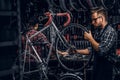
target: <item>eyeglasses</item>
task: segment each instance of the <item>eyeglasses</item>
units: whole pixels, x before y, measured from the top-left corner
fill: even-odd
[[[91,19],[93,20],[91,21],[95,21],[99,18],[100,18],[102,17],[100,16],[96,18]]]

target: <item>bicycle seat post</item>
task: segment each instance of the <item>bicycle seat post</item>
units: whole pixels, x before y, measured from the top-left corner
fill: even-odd
[[[56,36],[55,31],[53,24],[51,28],[50,26],[50,37],[52,43],[53,41],[54,43],[55,39]]]

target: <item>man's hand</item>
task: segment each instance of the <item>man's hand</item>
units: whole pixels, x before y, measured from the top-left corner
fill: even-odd
[[[88,40],[89,41],[93,39],[93,37],[91,33],[91,32],[90,30],[88,34],[88,32],[84,32],[84,39]]]
[[[84,35],[84,39],[88,40],[92,45],[95,50],[98,51],[99,51],[99,44],[93,37],[91,33],[91,31],[88,32],[90,33],[85,32]]]
[[[65,56],[66,55],[68,55],[68,52],[62,52],[61,54]]]
[[[62,51],[58,51],[59,55],[60,54],[64,56],[69,54],[68,53],[67,51],[63,52]]]

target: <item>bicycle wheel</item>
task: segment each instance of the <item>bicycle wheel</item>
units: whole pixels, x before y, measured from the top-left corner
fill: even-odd
[[[73,9],[70,5],[69,0],[59,0],[60,6],[60,8],[64,11],[70,12],[74,10]]]
[[[84,32],[85,30],[86,32],[86,28],[79,24],[74,23],[72,24],[71,24],[67,27],[63,29],[60,35],[63,35],[66,40],[68,44],[76,47],[76,49],[84,49],[88,47],[89,45],[90,47],[90,43],[88,41],[84,40],[83,36]],[[69,55],[65,56],[61,56],[61,53],[60,55],[57,51],[56,54],[58,60],[62,67],[66,69],[66,70],[73,71],[79,71],[83,69],[88,65],[92,58],[92,54],[88,55],[85,55],[73,53],[69,52]],[[66,44],[66,42],[64,42],[61,40],[59,39],[61,38],[57,38],[56,43],[56,50],[62,51],[66,51],[70,49],[70,47],[68,47],[64,44]]]
[[[108,2],[108,0],[101,0],[102,4],[102,6],[106,9],[112,9],[114,6],[116,2],[116,0],[112,0]]]
[[[39,63],[35,56],[29,53],[24,54],[26,53],[22,53],[21,55],[17,57],[13,65],[13,69],[14,68],[18,67],[16,68],[18,69],[13,72],[13,80],[19,80],[22,76],[22,80],[38,80],[39,79],[40,80],[41,76],[40,70],[39,67],[40,64]],[[18,59],[21,57],[21,60]],[[21,61],[21,65],[20,63]]]
[[[108,10],[112,9],[115,5],[116,1],[117,0],[110,0],[112,1],[104,0],[94,0],[94,2],[97,6],[101,6]]]
[[[63,75],[62,75],[59,80],[84,80],[82,78],[74,74],[68,73]]]
[[[69,1],[71,6],[74,10],[80,12],[78,11],[82,11],[81,7],[82,9],[81,5],[80,5],[78,0],[71,0]]]

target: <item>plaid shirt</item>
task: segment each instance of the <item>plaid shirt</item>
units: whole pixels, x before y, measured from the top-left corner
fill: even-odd
[[[114,47],[115,49],[115,44],[117,37],[116,31],[109,25],[106,25],[104,29],[98,30],[100,29],[95,30],[94,34],[92,35],[94,35],[94,39],[99,43],[99,50],[98,53],[97,51],[98,55],[102,55],[100,56],[105,55],[108,53],[113,53],[115,51]],[[96,53],[95,49],[94,51],[92,47],[89,47],[90,52],[94,52],[95,51]]]
[[[43,33],[39,33],[39,34],[35,36],[30,40],[35,42],[36,41],[42,42],[40,43],[44,42],[48,42],[47,38],[46,37]],[[37,32],[37,31],[33,29],[33,30],[28,31],[27,36],[28,34],[28,38],[29,37]]]
[[[46,37],[43,33],[40,33],[38,34],[32,38],[30,39],[33,44],[33,45],[40,56],[41,54],[42,45],[43,47],[45,43],[46,45],[46,46],[50,46],[50,44]],[[36,33],[37,32],[39,32],[33,29],[29,31],[25,34],[29,36],[27,37],[29,37]],[[33,49],[31,49],[32,48],[28,46],[28,49],[29,47],[32,54],[34,54]],[[23,45],[25,43],[25,39],[24,38]],[[25,45],[22,46],[25,47]],[[48,44],[46,44],[47,42]]]

